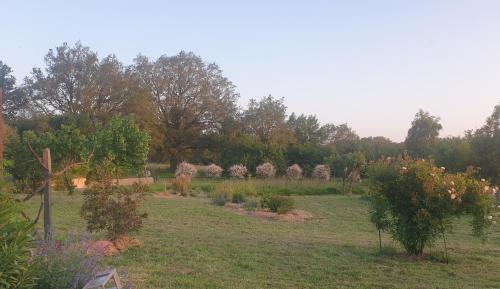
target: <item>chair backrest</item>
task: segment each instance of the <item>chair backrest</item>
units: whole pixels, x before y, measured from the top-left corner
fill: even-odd
[[[96,274],[93,279],[86,284],[83,289],[105,289],[107,284],[111,281],[114,281],[115,287],[117,289],[122,289],[122,285],[116,270],[117,269],[114,268],[107,270]]]

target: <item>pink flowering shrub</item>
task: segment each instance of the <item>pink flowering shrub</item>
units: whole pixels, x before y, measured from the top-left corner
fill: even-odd
[[[191,164],[186,162],[183,162],[179,164],[176,171],[176,176],[182,175],[186,176],[190,178],[195,177],[197,173],[197,170],[195,166]]]
[[[303,178],[303,171],[299,165],[297,164],[295,164],[287,168],[286,173],[286,178],[290,180],[299,180]]]
[[[267,162],[257,166],[256,171],[256,173],[257,177],[265,179],[274,177],[276,173],[276,169],[275,168],[271,163]]]
[[[313,178],[326,181],[330,180],[330,170],[329,166],[325,165],[317,165],[314,169],[312,174]]]
[[[214,164],[211,164],[205,168],[205,173],[207,177],[213,178],[217,178],[221,177],[223,170],[221,167]]]
[[[244,165],[238,164],[240,165],[234,165],[229,168],[230,177],[244,179],[247,174],[247,169]]]

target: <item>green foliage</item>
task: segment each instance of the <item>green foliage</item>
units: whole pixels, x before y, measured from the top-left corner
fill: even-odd
[[[406,147],[411,156],[417,158],[424,158],[430,155],[432,152],[433,147],[437,139],[442,126],[439,122],[440,121],[439,117],[432,116],[427,112],[422,111],[424,110],[419,110],[414,119],[406,137],[405,142]]]
[[[81,209],[81,217],[87,221],[87,229],[91,232],[95,232],[105,230],[110,238],[114,240],[118,237],[139,230],[143,225],[142,220],[148,215],[145,213],[139,213],[139,205],[143,201],[148,190],[147,186],[136,184],[131,187],[118,186],[114,184],[111,171],[111,167],[108,160],[102,166],[96,166],[96,180],[90,187],[83,192],[84,202]]]
[[[294,202],[292,198],[287,196],[281,196],[275,195],[271,196],[267,195],[265,195],[261,197],[261,206],[265,208],[269,208],[272,212],[276,212],[279,214],[284,214],[289,212],[293,210],[294,206]]]
[[[34,287],[36,278],[32,265],[30,248],[32,244],[32,237],[33,225],[25,221],[20,219],[20,212],[13,200],[1,193],[0,194],[0,288],[11,289],[29,289]]]
[[[244,209],[247,211],[256,211],[258,206],[258,200],[256,198],[252,197],[250,198],[246,198],[244,204]]]
[[[474,179],[464,174],[447,174],[443,168],[434,167],[433,162],[404,160],[395,162],[381,161],[373,165],[370,171],[372,189],[370,197],[371,205],[371,220],[376,226],[378,230],[385,230],[390,232],[395,240],[399,241],[409,254],[421,255],[425,247],[439,236],[444,236],[451,228],[451,219],[465,214],[472,214],[473,232],[479,236],[485,236],[485,230],[490,224],[488,217],[492,204],[491,196],[487,192],[488,187],[486,183]]]
[[[245,194],[244,193],[240,191],[235,191],[237,192],[233,192],[232,197],[232,203],[244,203],[246,198]]]
[[[106,126],[99,126],[92,141],[94,152],[92,163],[93,167],[102,163],[106,160],[110,160],[110,164],[115,172],[120,175],[131,174],[139,175],[143,173],[148,156],[150,138],[148,134],[140,129],[133,119],[129,117],[123,118],[119,116],[115,115]]]
[[[73,163],[79,162],[86,158],[89,153],[87,140],[77,127],[69,125],[62,125],[57,131],[50,131],[43,133],[36,133],[32,131],[25,131],[20,138],[18,135],[10,139],[7,143],[5,152],[7,161],[6,166],[6,170],[13,178],[19,191],[25,192],[35,189],[41,185],[43,177],[43,171],[38,161],[29,148],[28,143],[40,157],[46,147],[51,149],[51,155],[53,171],[57,171]],[[67,176],[71,176],[71,171],[68,172]]]

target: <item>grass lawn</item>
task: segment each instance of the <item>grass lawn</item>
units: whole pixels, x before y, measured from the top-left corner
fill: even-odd
[[[210,204],[209,198],[199,197],[160,199],[151,195],[143,206],[148,213],[144,228],[135,236],[144,242],[142,247],[131,249],[118,257],[109,258],[107,262],[128,271],[130,278],[137,289],[156,288],[395,288],[500,288],[500,228],[496,227],[486,244],[472,237],[467,219],[458,220],[453,234],[449,236],[450,264],[441,263],[441,244],[437,243],[425,260],[416,261],[406,257],[402,249],[385,236],[383,241],[386,246],[383,254],[378,253],[378,235],[368,218],[366,202],[359,196],[325,195],[321,196],[294,196],[297,208],[313,213],[316,218],[301,224],[242,216]],[[85,224],[78,214],[82,201],[79,195],[70,196],[55,192],[53,199],[54,221],[58,238],[85,231]],[[28,204],[31,214],[35,214],[38,200],[31,200]]]

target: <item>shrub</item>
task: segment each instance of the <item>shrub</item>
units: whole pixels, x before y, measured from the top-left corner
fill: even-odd
[[[275,168],[271,163],[267,162],[257,166],[256,171],[257,178],[258,177],[263,179],[272,178],[274,177],[276,173],[276,169]]]
[[[182,175],[187,176],[191,178],[195,177],[197,173],[197,170],[195,166],[191,164],[186,162],[183,162],[178,165],[175,175],[177,176]]]
[[[446,232],[451,228],[451,219],[467,213],[472,215],[473,232],[478,236],[485,236],[485,229],[491,224],[489,213],[491,206],[491,193],[489,187],[486,183],[474,179],[464,174],[446,174],[444,169],[435,167],[432,162],[404,160],[395,162],[380,161],[371,167],[370,174],[372,185],[372,189],[370,193],[371,213],[371,220],[376,226],[379,231],[384,230],[390,232],[393,238],[401,243],[409,254],[416,255],[422,255],[424,248],[438,237],[442,237],[445,243]]]
[[[32,240],[31,236],[33,225],[25,221],[20,219],[19,211],[14,201],[0,192],[0,288],[6,288],[27,289],[32,288],[35,284],[35,276],[31,260],[30,248]]]
[[[53,243],[41,243],[36,252],[37,260],[35,265],[38,279],[35,289],[51,289],[58,288],[79,289],[92,279],[95,274],[99,271],[98,265],[101,257],[97,254],[87,254],[90,244],[86,239],[79,242]]]
[[[232,203],[241,203],[245,202],[245,194],[242,192],[233,192],[232,197]]]
[[[246,211],[255,211],[257,209],[258,203],[256,199],[254,198],[246,198],[245,200],[244,207]]]
[[[137,230],[142,227],[142,219],[148,215],[144,213],[140,215],[139,210],[139,206],[148,191],[148,187],[143,185],[136,184],[131,187],[123,187],[115,185],[110,173],[109,168],[106,164],[96,167],[96,182],[83,192],[84,202],[81,209],[81,217],[87,221],[87,229],[91,232],[95,232],[105,230],[113,241],[118,237]]]
[[[227,200],[225,195],[223,194],[215,194],[212,200],[213,204],[221,206],[224,206],[226,204]]]
[[[312,174],[313,178],[326,181],[330,180],[330,170],[329,166],[325,165],[317,165],[314,169]]]
[[[295,164],[287,168],[286,173],[286,175],[287,179],[292,180],[299,180],[303,178],[303,172],[301,168],[298,164]]]
[[[279,214],[284,214],[289,212],[293,210],[294,206],[294,202],[293,199],[287,196],[279,196],[275,195],[273,196],[263,196],[261,200],[261,203],[262,207],[268,208],[273,212],[275,212]]]
[[[239,164],[241,165],[234,165],[229,168],[229,172],[231,177],[235,178],[244,179],[247,174],[247,168],[243,165]]]
[[[187,196],[189,195],[190,177],[186,175],[182,174],[180,174],[175,177],[172,181],[173,189],[174,187],[175,192],[183,196]]]
[[[206,167],[206,176],[210,178],[217,178],[221,177],[223,170],[221,167],[214,164],[212,164]]]

